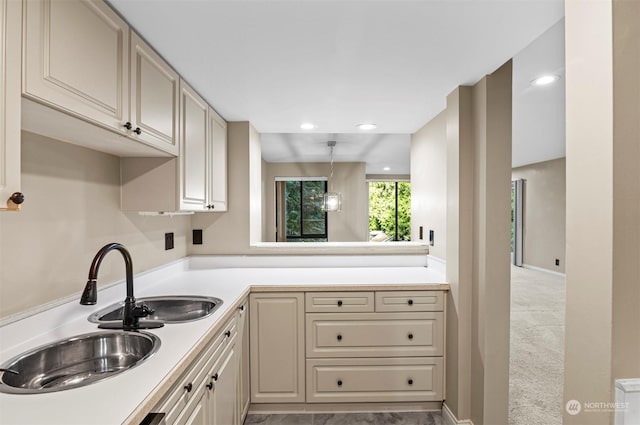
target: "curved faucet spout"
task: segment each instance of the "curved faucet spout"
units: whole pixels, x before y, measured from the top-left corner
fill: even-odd
[[[88,280],[81,297],[80,304],[85,305],[94,305],[97,301],[97,281],[99,268],[105,256],[113,250],[117,250],[122,254],[125,263],[126,283],[126,294],[122,325],[108,325],[104,324],[99,326],[105,328],[121,328],[127,330],[135,330],[140,328],[139,319],[153,313],[154,312],[145,305],[136,305],[136,300],[134,296],[133,277],[133,267],[131,255],[123,245],[118,243],[109,243],[101,248],[96,255],[93,260],[89,271]],[[146,321],[144,328],[151,328],[164,326],[162,322],[150,321]]]
[[[133,268],[131,255],[123,245],[118,243],[109,243],[101,248],[95,256],[90,267],[87,283],[83,292],[80,302],[83,305],[94,305],[97,301],[97,280],[99,268],[106,254],[113,250],[118,250],[122,255],[125,262],[126,284],[127,298],[133,298],[134,303],[133,292]]]

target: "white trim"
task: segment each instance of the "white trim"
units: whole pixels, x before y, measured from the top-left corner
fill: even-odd
[[[473,422],[469,419],[462,420],[458,420],[445,403],[443,403],[442,410],[442,415],[445,425],[473,425]]]
[[[531,265],[527,264],[523,264],[522,267],[524,268],[533,270],[546,273],[565,278],[567,274],[559,272]]]

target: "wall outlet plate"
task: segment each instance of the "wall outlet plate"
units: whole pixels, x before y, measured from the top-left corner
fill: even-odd
[[[174,248],[174,233],[172,232],[168,232],[170,233],[165,233],[165,250],[170,250]]]
[[[194,245],[202,245],[203,243],[203,233],[202,229],[193,229],[192,232],[192,241]]]

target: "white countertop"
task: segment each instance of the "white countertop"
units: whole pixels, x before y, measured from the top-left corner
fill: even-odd
[[[346,262],[338,260],[339,267],[324,267],[328,260],[309,257],[290,264],[317,264],[319,267],[274,267],[276,263],[287,264],[286,259],[255,260],[245,257],[190,257],[135,276],[135,297],[162,295],[204,295],[219,297],[224,303],[213,315],[201,320],[180,324],[173,324],[148,331],[160,337],[162,346],[151,358],[131,370],[85,387],[52,393],[17,395],[0,393],[0,424],[108,424],[112,425],[138,419],[146,398],[167,380],[173,370],[186,367],[183,360],[209,332],[222,326],[222,322],[251,290],[279,290],[400,289],[447,289],[442,271],[437,267],[408,266],[400,259],[396,262],[403,267],[375,267],[352,259]],[[86,320],[90,314],[124,298],[125,292],[123,281],[99,291],[96,306],[79,306],[77,299],[4,326],[0,328],[0,363],[35,347],[73,336],[97,331],[97,325]],[[383,261],[379,259],[373,264],[384,265],[394,261]],[[224,264],[233,264],[239,268],[227,268]],[[261,268],[246,267],[254,262]],[[346,267],[349,262],[363,266]]]

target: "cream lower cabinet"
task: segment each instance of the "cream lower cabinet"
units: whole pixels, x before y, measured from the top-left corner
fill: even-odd
[[[16,207],[7,202],[14,192],[20,192],[20,174],[21,170],[20,147],[20,108],[21,54],[21,3],[13,0],[0,0],[0,209]]]
[[[444,400],[444,344],[445,340],[444,291],[346,291],[342,292],[273,293],[255,293],[251,295],[251,403],[431,402]],[[300,388],[302,382],[307,389]],[[300,368],[304,361],[305,369]]]
[[[444,366],[444,293],[440,291],[377,291],[373,292],[331,293],[306,293],[306,379],[308,403],[374,402],[422,402],[443,400]]]
[[[207,385],[213,385],[213,388],[206,392],[207,401],[205,405],[209,425],[233,425],[238,423],[237,408],[236,400],[237,394],[238,369],[237,368],[237,340],[233,341],[222,355],[219,360],[210,371],[209,382]]]
[[[165,414],[166,425],[205,424],[233,425],[237,424],[236,404],[237,358],[236,352],[237,336],[237,325],[235,315],[224,326],[219,333],[215,335],[211,342],[180,377],[172,389],[167,392],[160,402],[152,411]]]
[[[250,295],[250,338],[251,356],[250,363],[251,403],[305,403],[304,312],[304,293],[279,293],[254,293]]]
[[[236,315],[237,319],[238,337],[237,336],[238,368],[237,403],[237,416],[239,419],[238,423],[243,423],[250,406],[250,354],[249,335],[250,337],[248,318],[250,314],[249,307],[249,301],[247,300],[239,307]]]

